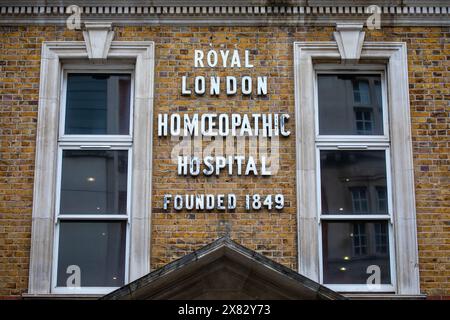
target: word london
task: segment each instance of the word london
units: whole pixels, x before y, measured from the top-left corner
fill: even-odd
[[[208,92],[212,96],[218,96],[225,89],[227,95],[235,95],[239,91],[244,95],[250,95],[255,91],[258,96],[263,96],[267,95],[268,89],[268,83],[267,76],[257,76],[255,80],[249,76],[244,76],[240,78],[233,76],[227,76],[224,78],[217,76],[211,76],[208,81],[205,76],[199,75],[192,80],[186,76],[181,77],[181,95],[191,95],[192,91],[197,95],[203,95]],[[194,55],[194,68],[215,68],[219,67],[228,68],[254,68],[249,59],[250,51],[245,49],[243,58],[240,56],[239,51],[236,49],[232,51],[228,50],[210,50],[205,54],[203,50],[195,50]]]

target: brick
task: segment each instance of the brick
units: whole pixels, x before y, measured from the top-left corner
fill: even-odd
[[[198,113],[207,112],[286,112],[290,114],[289,128],[292,133],[288,139],[280,139],[280,162],[282,170],[275,176],[266,178],[232,177],[230,182],[229,177],[185,179],[176,176],[175,165],[170,162],[170,154],[174,143],[168,139],[155,137],[153,145],[152,251],[151,262],[152,269],[160,267],[214,240],[229,231],[233,239],[297,271],[296,175],[293,53],[292,42],[297,41],[331,41],[334,27],[221,27],[115,26],[116,40],[128,41],[153,40],[156,44],[156,54],[154,114],[166,112]],[[395,28],[384,27],[374,31],[366,30],[366,41],[404,41],[408,43],[408,57],[410,76],[410,91],[419,250],[422,292],[439,297],[450,296],[450,271],[449,262],[450,238],[448,226],[450,219],[448,190],[450,190],[449,169],[449,112],[450,80],[449,49],[441,40],[448,39],[448,28],[433,27]],[[68,30],[58,26],[23,26],[19,27],[1,27],[0,48],[0,224],[0,297],[14,297],[26,292],[30,244],[32,199],[40,62],[41,41],[83,41],[81,32]],[[226,193],[234,191],[238,194],[250,193],[271,194],[276,187],[285,194],[287,206],[282,213],[276,214],[263,210],[249,213],[241,205],[232,213],[212,212],[206,213],[162,212],[162,195],[186,188],[183,183],[196,193]],[[269,75],[269,98],[252,100],[242,97],[184,97],[180,95],[181,77],[187,73],[198,75]],[[255,68],[248,70],[193,69],[193,49],[208,48],[211,42],[216,49],[235,48],[253,50]]]

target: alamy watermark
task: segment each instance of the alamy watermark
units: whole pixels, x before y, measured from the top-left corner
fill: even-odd
[[[66,273],[70,275],[69,276],[66,281],[66,286],[69,287],[73,288],[77,288],[81,287],[81,268],[77,265],[69,265],[66,270]]]
[[[377,265],[371,265],[367,267],[366,272],[369,276],[367,279],[366,284],[369,291],[373,291],[380,290],[381,286],[381,268]]]
[[[381,9],[379,6],[375,5],[371,5],[367,7],[366,8],[366,13],[370,13],[371,15],[367,18],[366,23],[366,25],[369,30],[380,29],[381,29]]]

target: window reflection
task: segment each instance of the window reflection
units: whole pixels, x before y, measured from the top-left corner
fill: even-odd
[[[387,225],[384,223],[376,223],[374,224],[375,230],[375,234],[376,252],[378,253],[382,253],[384,254],[388,252],[388,246],[387,229]]]
[[[353,87],[353,92],[354,100],[355,104],[366,105],[370,105],[370,88],[369,81],[367,80],[362,80],[356,79],[352,81]]]
[[[318,74],[319,133],[322,135],[383,135],[383,117],[381,87],[381,79],[380,75],[340,74]]]
[[[126,214],[128,155],[128,151],[120,150],[64,150],[63,155],[61,185],[60,214]]]
[[[324,221],[322,229],[324,281],[327,284],[366,284],[370,274],[367,273],[367,267],[374,265],[378,266],[381,271],[381,284],[385,284],[390,283],[390,270],[389,251],[388,228],[387,222],[359,221]]]
[[[372,110],[356,109],[355,110],[355,115],[356,129],[358,134],[365,135],[369,135],[373,133],[373,119]]]
[[[365,224],[363,223],[354,223],[353,226],[353,236],[352,234],[353,242],[353,252],[355,256],[359,256],[364,255],[367,253],[367,238],[365,228]]]
[[[351,188],[350,188],[352,199],[352,205],[353,213],[360,214],[364,214],[368,213],[368,207],[367,188],[365,187],[353,187]]]
[[[125,267],[123,262],[125,255],[125,246],[126,222],[104,221],[63,221],[60,225],[58,266],[58,273],[57,285],[65,287],[67,284],[67,279],[71,274],[67,274],[67,267],[74,265],[79,267],[81,284],[82,287],[121,287],[124,283]]]
[[[386,166],[385,151],[381,150],[366,150],[360,151],[338,150],[320,150],[321,193],[322,214],[387,214],[388,212],[386,197]]]
[[[378,204],[378,212],[380,213],[384,213],[388,212],[387,192],[387,190],[385,186],[377,186],[376,188]]]
[[[69,73],[67,81],[66,112],[65,123],[65,134],[118,134],[122,135],[129,134],[130,112],[131,75],[127,74],[77,74]]]

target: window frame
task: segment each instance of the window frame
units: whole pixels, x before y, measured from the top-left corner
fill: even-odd
[[[61,105],[61,112],[59,122],[59,141],[68,142],[72,141],[77,142],[85,141],[88,142],[94,140],[98,142],[129,142],[133,140],[133,125],[134,121],[133,117],[134,105],[134,85],[135,71],[133,66],[129,64],[110,64],[102,66],[90,65],[81,63],[77,64],[63,65],[62,74]],[[65,134],[65,122],[67,95],[67,78],[70,73],[90,73],[131,74],[131,81],[130,85],[131,89],[130,96],[130,113],[129,134],[125,135],[112,135],[104,134],[100,135],[82,134]]]
[[[345,147],[341,148],[337,146],[323,145],[317,144],[316,151],[316,188],[317,200],[316,198],[317,206],[317,218],[324,220],[355,219],[353,220],[380,220],[385,219],[393,223],[392,198],[392,180],[390,167],[391,163],[390,158],[390,152],[388,146],[378,145],[370,146],[366,149],[358,149],[359,145],[354,144],[355,148],[350,144],[346,144]],[[320,156],[320,151],[324,150],[353,151],[385,151],[386,169],[386,186],[387,192],[388,214],[352,214],[344,215],[326,214],[322,214],[321,191],[321,179]]]
[[[59,253],[60,227],[62,221],[120,221],[125,222],[125,243],[124,270],[124,284],[129,282],[130,223],[132,214],[131,209],[132,163],[132,145],[128,146],[122,145],[116,145],[106,149],[97,148],[87,149],[90,150],[126,150],[128,154],[127,187],[127,215],[122,215],[116,214],[104,215],[100,214],[96,215],[90,214],[60,214],[61,186],[63,151],[68,150],[84,150],[80,147],[72,144],[67,145],[60,145],[58,149],[57,180],[55,211],[55,228],[53,246],[54,256],[52,270],[55,270],[52,274],[52,279],[51,292],[60,294],[75,293],[81,294],[98,293],[107,293],[119,287],[61,287],[57,286]]]
[[[319,282],[333,290],[341,292],[395,292],[396,282],[396,258],[393,215],[392,206],[392,179],[390,171],[391,166],[390,153],[389,147],[386,143],[369,145],[367,149],[357,148],[359,143],[350,143],[348,142],[344,145],[350,149],[340,148],[335,145],[330,145],[329,141],[324,144],[316,143],[316,192],[317,196],[316,200],[318,228],[318,234]],[[323,221],[386,221],[388,227],[390,275],[391,279],[391,284],[383,284],[372,287],[368,290],[367,284],[330,284],[324,283],[323,251],[322,234]],[[322,214],[321,191],[321,181],[320,152],[323,150],[349,150],[353,151],[376,150],[380,150],[385,151],[387,200],[388,208],[388,214],[360,214],[342,215]]]
[[[389,221],[381,219],[362,219],[358,218],[354,220],[342,219],[339,220],[335,219],[327,219],[327,221],[335,221],[348,222],[357,221],[358,224],[362,221],[373,222],[386,221],[387,223],[389,236],[388,239],[389,243],[388,247],[390,259],[390,270],[391,284],[381,284],[377,285],[369,286],[365,284],[328,284],[323,282],[323,261],[322,238],[322,234],[320,229],[319,236],[320,234],[319,243],[319,251],[320,283],[329,288],[335,291],[345,293],[365,293],[370,292],[385,293],[394,294],[397,283],[396,284],[395,263],[392,259],[395,259],[395,255],[393,251],[390,250],[395,247],[394,243],[393,226]],[[367,242],[366,245],[367,248]]]
[[[320,281],[319,248],[317,205],[316,144],[316,125],[314,107],[315,66],[325,63],[335,64],[342,59],[345,63],[340,67],[357,71],[360,63],[374,64],[379,68],[385,68],[388,104],[392,106],[389,110],[389,129],[391,161],[393,216],[395,233],[393,234],[395,250],[396,279],[394,292],[366,291],[355,292],[356,295],[368,295],[376,293],[388,296],[420,296],[416,216],[414,186],[414,169],[413,164],[409,96],[407,46],[405,42],[361,42],[361,51],[358,62],[346,56],[344,50],[339,50],[338,43],[334,41],[322,42],[294,42],[294,72],[296,135],[297,209],[298,251],[298,269],[300,273],[315,281]],[[375,146],[381,142],[372,141]]]
[[[314,65],[315,76],[313,85],[314,91],[314,103],[315,113],[314,117],[315,125],[315,131],[316,141],[325,142],[329,141],[330,142],[339,141],[343,142],[356,140],[350,135],[320,135],[319,130],[318,96],[318,75],[323,74],[367,74],[380,75],[380,78],[382,90],[383,135],[356,135],[360,141],[375,142],[382,142],[389,141],[390,128],[389,127],[387,93],[386,67],[382,65],[370,64],[366,64],[359,66],[353,66],[321,63]],[[357,106],[357,108],[363,108],[365,107]]]
[[[151,41],[112,41],[106,56],[100,60],[93,58],[85,41],[44,41],[42,45],[37,132],[34,187],[33,194],[32,226],[28,293],[23,294],[30,297],[67,296],[76,297],[99,296],[112,290],[97,290],[93,288],[82,292],[69,290],[65,293],[53,290],[54,264],[56,257],[54,250],[55,236],[57,176],[61,102],[63,90],[64,69],[95,69],[114,68],[113,73],[132,67],[134,73],[133,94],[133,124],[133,147],[129,161],[132,161],[132,178],[130,192],[132,198],[129,202],[132,214],[128,216],[129,242],[127,246],[129,252],[126,262],[128,266],[128,283],[150,272],[152,169],[153,119],[154,69],[155,44]],[[64,143],[65,148],[75,146],[80,143],[69,138]],[[127,141],[115,141],[107,144],[116,147],[126,145]],[[83,141],[83,145],[91,144],[87,141]]]
[[[125,272],[124,277],[124,284],[129,283],[129,269],[130,223],[132,214],[131,210],[132,188],[133,141],[134,95],[134,80],[135,76],[133,66],[128,64],[116,64],[96,65],[81,63],[76,64],[62,65],[62,71],[61,94],[58,139],[58,146],[55,206],[54,215],[55,223],[53,255],[54,254],[52,270],[52,279],[51,292],[60,294],[75,293],[83,294],[96,293],[107,293],[119,287],[57,287],[58,269],[59,249],[60,227],[61,221],[74,220],[78,221],[101,220],[109,221],[112,220],[123,221],[126,223],[124,268]],[[64,150],[126,150],[128,154],[127,187],[127,215],[96,215],[88,214],[72,215],[61,215],[60,210],[62,167],[62,155]],[[115,135],[101,134],[97,135],[89,134],[65,134],[65,127],[67,102],[68,80],[68,75],[72,73],[89,74],[125,74],[131,76],[130,87],[129,115],[130,119],[129,128],[129,133],[125,135]]]
[[[363,292],[367,291],[386,292],[395,292],[396,283],[394,230],[392,213],[392,180],[391,175],[389,123],[389,109],[386,75],[386,66],[374,64],[343,65],[320,63],[314,65],[314,82],[313,84],[314,96],[315,145],[316,149],[316,184],[317,206],[318,234],[319,282],[333,290],[341,292]],[[366,284],[334,284],[324,283],[323,248],[322,238],[323,226],[322,221],[363,221],[386,221],[388,225],[389,241],[389,259],[391,284],[383,284],[369,288]],[[320,152],[323,150],[343,150],[362,151],[381,150],[385,151],[386,178],[388,214],[363,214],[341,215],[322,214]],[[327,74],[334,75],[338,74],[359,75],[380,75],[381,91],[383,135],[361,135],[357,134],[339,135],[321,135],[319,131],[320,127],[319,118],[319,96],[318,79],[320,74]]]

